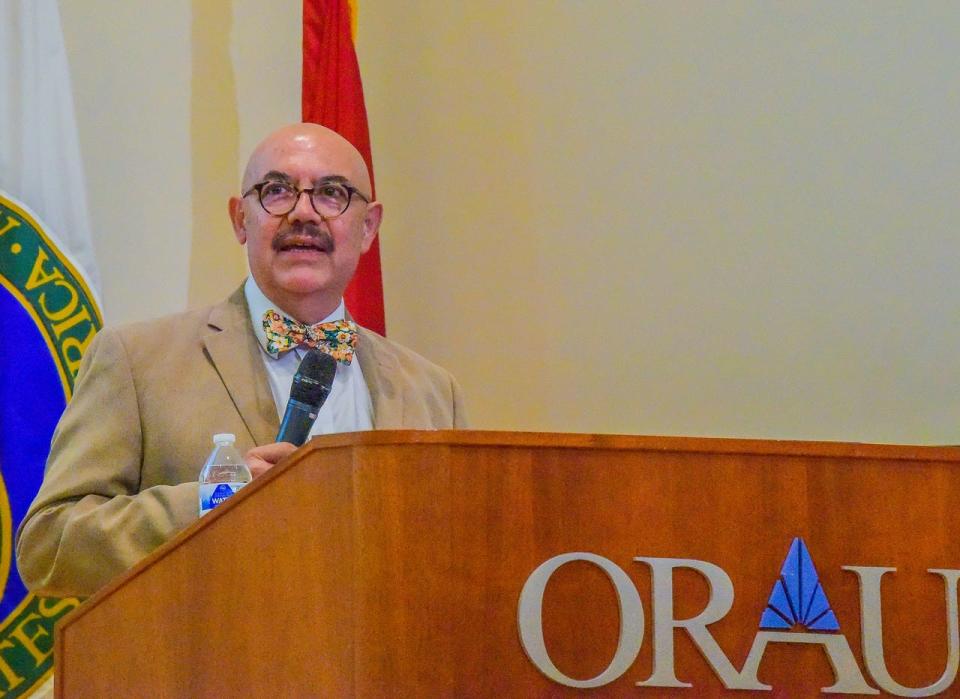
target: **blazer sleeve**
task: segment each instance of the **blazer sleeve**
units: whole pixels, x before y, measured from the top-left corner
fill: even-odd
[[[140,488],[143,463],[142,432],[137,387],[122,337],[113,329],[104,329],[95,337],[83,361],[73,395],[55,431],[42,485],[19,529],[16,546],[17,565],[24,583],[34,593],[64,596],[90,595],[197,518],[197,483]]]

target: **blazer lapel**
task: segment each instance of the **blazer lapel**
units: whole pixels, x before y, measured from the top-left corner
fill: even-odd
[[[392,377],[397,375],[397,361],[389,349],[389,345],[377,334],[360,326],[359,331],[361,336],[356,356],[369,390],[373,407],[373,425],[375,429],[394,429],[403,427],[403,401],[397,383]]]
[[[260,353],[260,347],[250,325],[250,318],[242,286],[224,302],[213,307],[208,320],[208,327],[203,339],[208,354],[235,406],[256,444],[261,445],[274,442],[279,426],[279,421]]]

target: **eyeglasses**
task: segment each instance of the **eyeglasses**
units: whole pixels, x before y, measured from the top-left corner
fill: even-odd
[[[343,214],[350,205],[353,196],[355,195],[366,203],[371,201],[357,189],[349,184],[337,182],[325,182],[311,188],[300,189],[289,183],[281,180],[267,180],[256,184],[242,194],[243,198],[255,192],[264,211],[275,216],[284,216],[290,213],[297,205],[302,194],[308,194],[311,204],[318,215],[325,220],[333,219]]]

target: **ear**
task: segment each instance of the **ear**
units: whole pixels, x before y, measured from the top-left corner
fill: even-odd
[[[372,202],[368,206],[363,219],[363,237],[361,241],[361,254],[366,253],[369,249],[378,234],[382,218],[383,208],[379,202]]]
[[[246,242],[247,236],[245,229],[245,215],[243,207],[243,200],[238,197],[230,197],[228,204],[229,214],[233,227],[236,238],[241,245]]]

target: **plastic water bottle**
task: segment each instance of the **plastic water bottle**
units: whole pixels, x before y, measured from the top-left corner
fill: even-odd
[[[235,446],[235,435],[227,433],[213,435],[214,448],[204,465],[199,476],[199,514],[202,516],[220,504],[252,480],[251,472]]]

